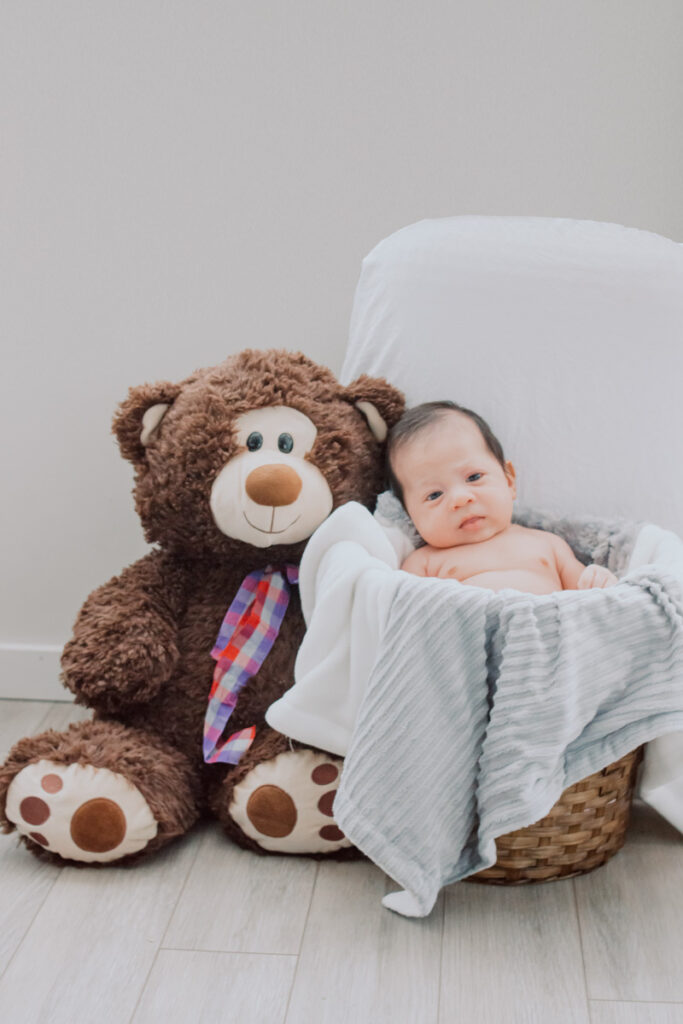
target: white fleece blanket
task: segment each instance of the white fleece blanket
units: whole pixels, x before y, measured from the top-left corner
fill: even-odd
[[[531,823],[549,811],[563,789],[643,743],[649,741],[640,795],[683,830],[683,733],[683,667],[683,543],[674,535],[649,524],[639,530],[624,580],[608,590],[537,596],[511,591],[496,593],[450,581],[427,580],[396,571],[405,551],[401,537],[384,528],[361,506],[353,503],[336,510],[309,541],[301,566],[300,589],[308,630],[297,661],[294,686],[266,713],[270,725],[293,738],[347,757],[335,807],[335,818],[349,839],[407,889],[384,898],[385,906],[416,917],[429,913],[441,886],[495,863],[495,837]]]

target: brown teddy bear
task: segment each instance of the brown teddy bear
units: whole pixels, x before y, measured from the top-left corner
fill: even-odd
[[[293,663],[305,629],[296,586],[296,568],[309,536],[334,508],[352,499],[370,506],[382,487],[382,440],[403,410],[403,396],[383,380],[364,377],[343,388],[332,373],[299,353],[247,350],[176,384],[166,382],[133,388],[112,424],[123,456],[135,465],[135,501],[151,552],[92,594],[83,606],[62,659],[64,681],[80,703],[94,708],[94,720],[18,741],[0,770],[0,818],[5,831],[18,830],[29,849],[74,862],[131,862],[188,831],[202,813],[212,812],[238,844],[258,850],[326,854],[351,846],[333,822],[332,807],[341,762],[330,755],[294,744],[265,726],[264,712],[293,682]]]

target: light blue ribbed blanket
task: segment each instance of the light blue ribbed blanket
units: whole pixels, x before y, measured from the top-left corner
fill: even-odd
[[[499,593],[401,574],[384,619],[377,656],[364,693],[334,807],[335,818],[347,836],[407,891],[384,898],[386,906],[415,917],[429,914],[442,887],[492,865],[496,860],[495,838],[536,821],[548,812],[564,789],[659,735],[683,728],[683,597],[679,580],[654,565],[631,571],[613,588],[538,596],[508,590]]]

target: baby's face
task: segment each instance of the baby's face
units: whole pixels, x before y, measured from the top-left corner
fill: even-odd
[[[489,539],[510,525],[514,499],[516,495],[514,467],[508,461],[505,471],[489,449],[477,425],[469,417],[455,411],[445,413],[431,425],[395,450],[392,460],[392,468],[403,489],[405,507],[421,537],[433,547],[442,548],[481,542]]]

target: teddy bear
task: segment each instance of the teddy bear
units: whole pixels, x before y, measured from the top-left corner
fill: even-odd
[[[62,654],[62,679],[79,703],[94,709],[93,719],[16,742],[0,771],[0,821],[5,832],[16,830],[33,853],[63,862],[121,865],[145,857],[187,832],[202,815],[214,815],[234,842],[259,852],[352,855],[351,844],[334,823],[332,808],[342,762],[328,753],[296,744],[265,726],[265,712],[294,682],[294,661],[305,630],[296,584],[298,565],[308,538],[335,507],[352,500],[371,507],[383,484],[383,438],[404,409],[403,395],[385,381],[364,375],[344,388],[327,368],[298,352],[244,350],[214,367],[198,370],[179,383],[164,382],[132,388],[114,417],[113,429],[123,456],[133,464],[135,505],[152,550],[88,597]]]

